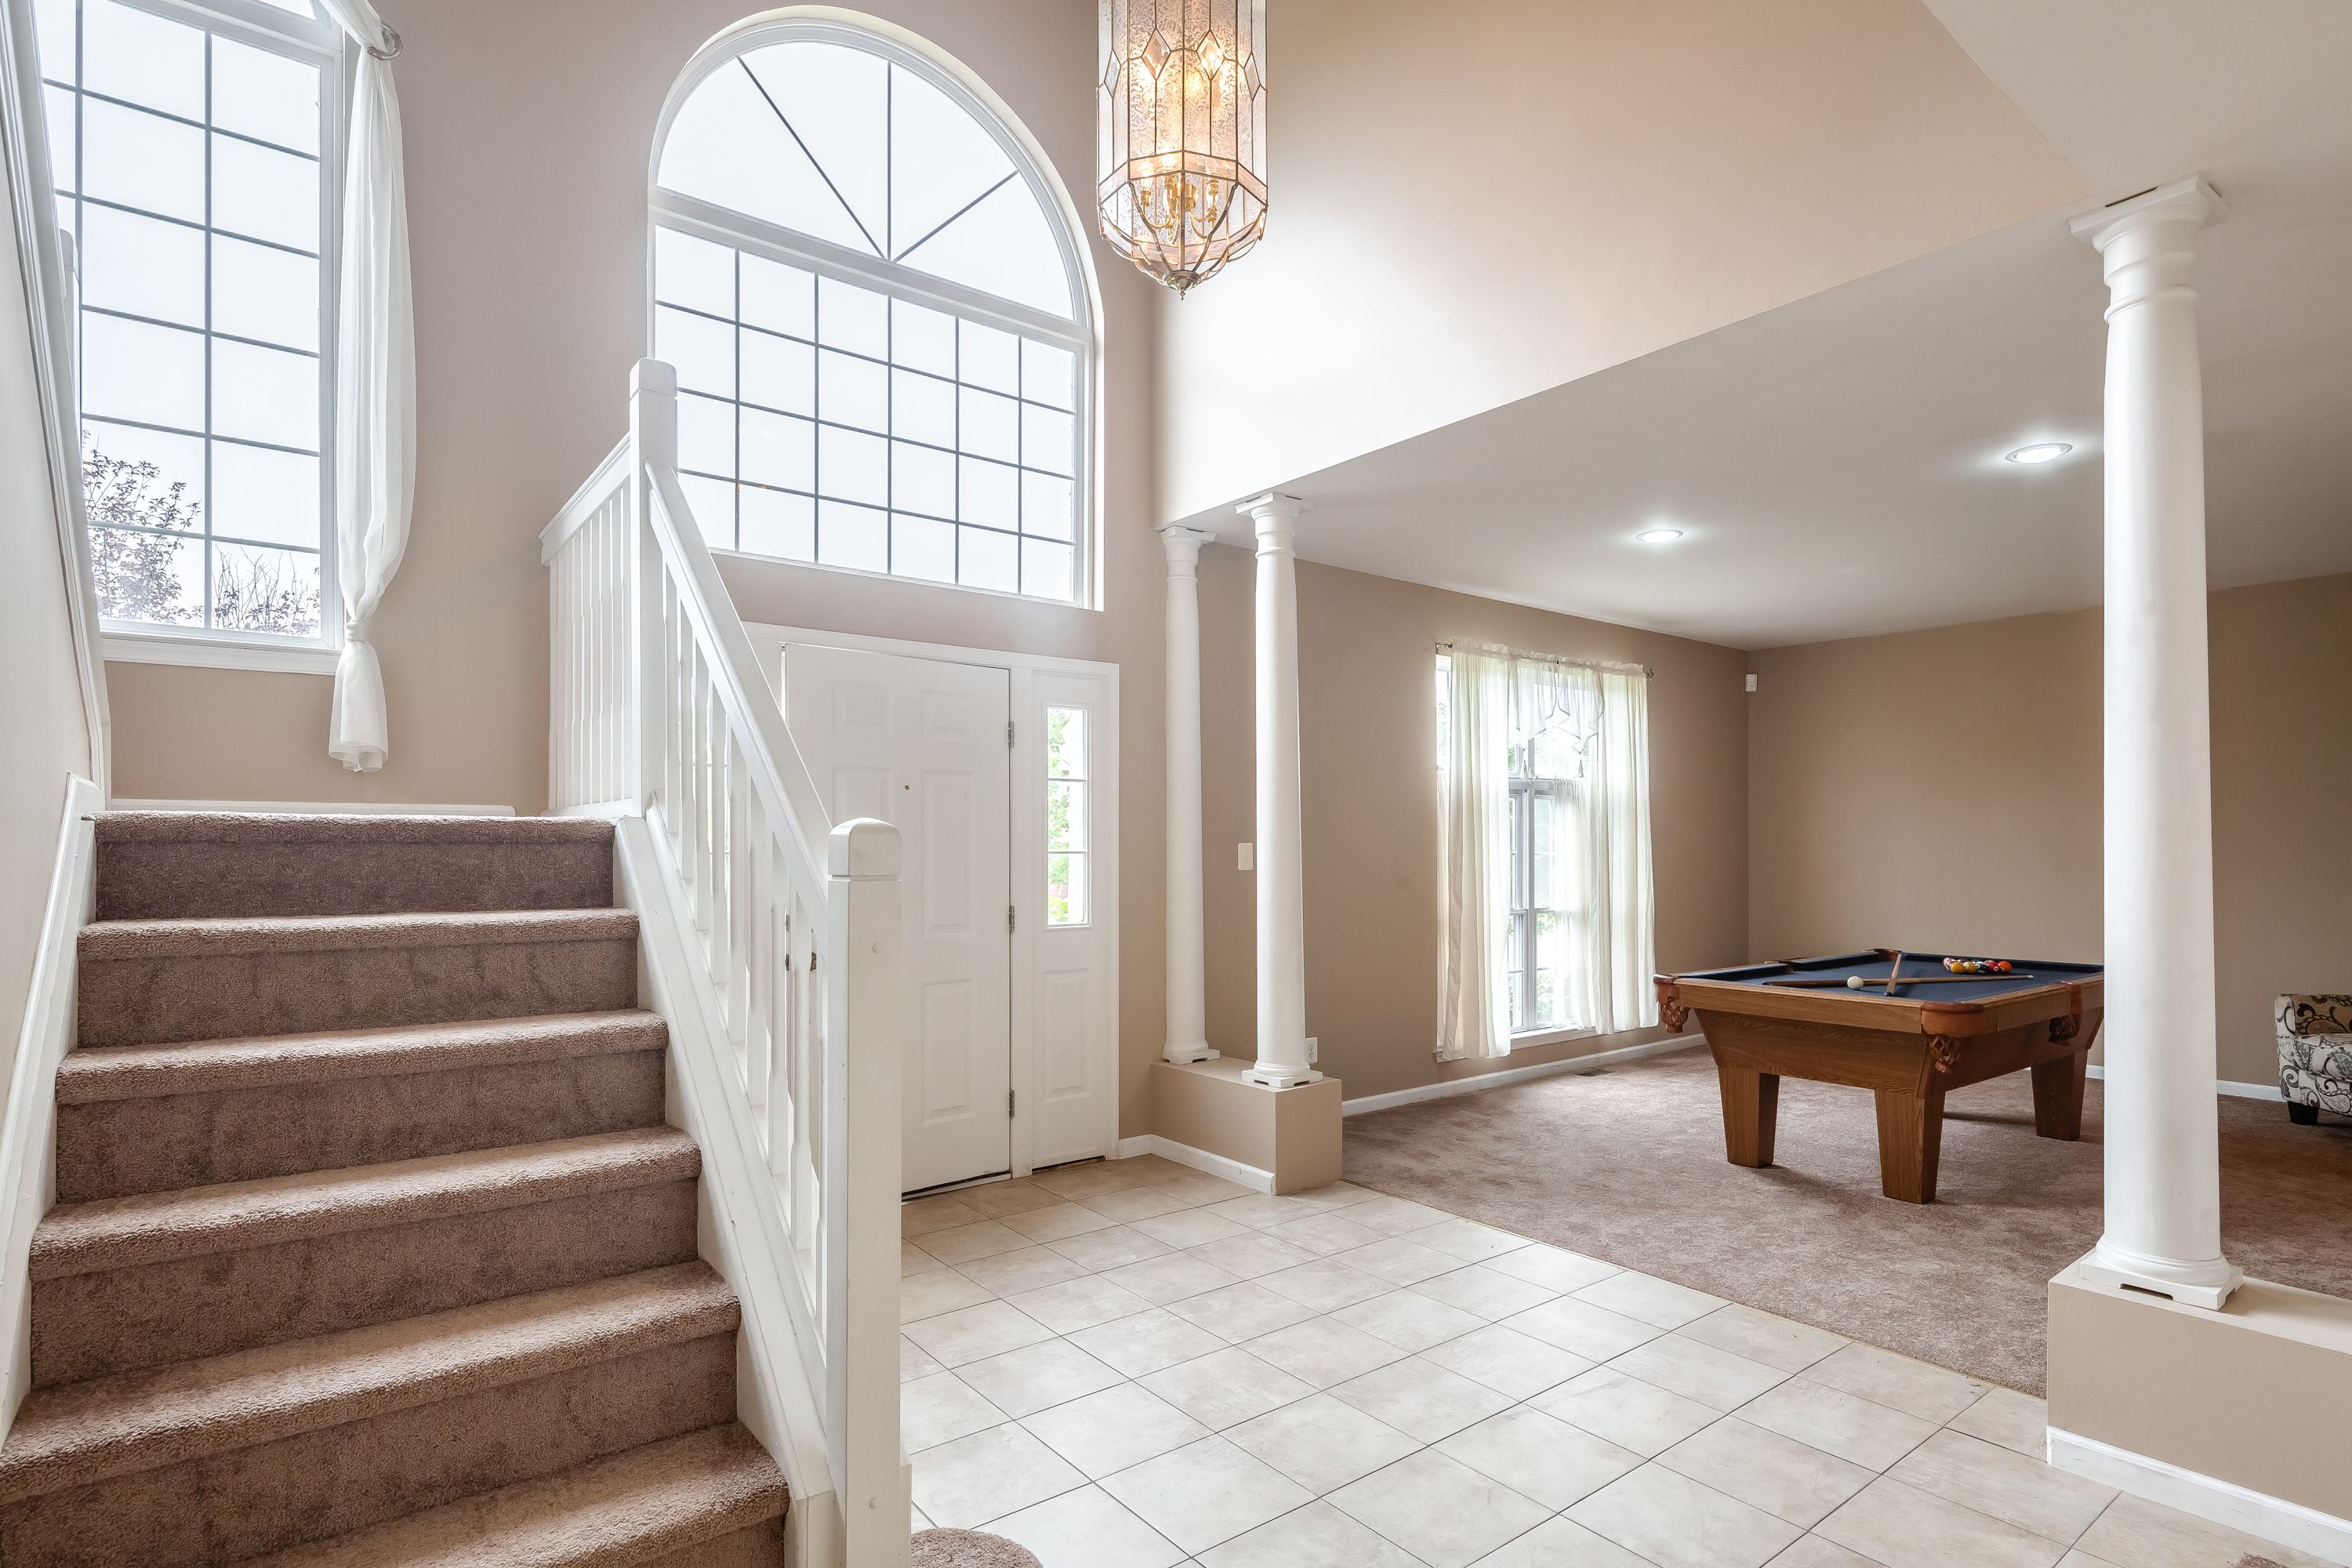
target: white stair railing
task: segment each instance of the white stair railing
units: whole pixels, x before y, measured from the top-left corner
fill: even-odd
[[[896,1568],[908,1563],[908,1519],[898,1420],[898,1231],[900,1124],[897,1005],[900,841],[896,827],[868,818],[832,825],[693,517],[676,472],[676,378],[670,365],[646,359],[632,372],[630,434],[541,535],[551,578],[551,811],[615,816],[622,899],[638,910],[652,999],[668,1019],[682,1107],[703,1149],[717,1264],[741,1297],[759,1426],[793,1488],[794,1559],[809,1568]]]

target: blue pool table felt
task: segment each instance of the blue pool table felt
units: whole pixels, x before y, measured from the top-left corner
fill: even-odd
[[[1980,1002],[2058,983],[2096,980],[2104,974],[2102,965],[2009,958],[2016,972],[2007,975],[1990,975],[1978,982],[1895,988],[1895,999],[1948,1004]],[[1842,980],[1855,973],[1882,983],[1890,973],[1890,959],[1874,951],[1794,961],[1794,968],[1777,963],[1680,974],[1672,978],[1762,986],[1766,981],[1794,979]],[[1947,974],[1942,960],[1947,956],[1966,958],[2007,957],[2003,954],[1904,953],[1902,973],[1908,978]],[[1802,994],[1847,995],[1884,999],[1886,990],[1881,983],[1855,992],[1839,988],[1790,988]]]

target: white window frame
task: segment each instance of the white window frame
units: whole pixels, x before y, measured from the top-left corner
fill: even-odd
[[[807,16],[743,25],[713,39],[690,61],[674,86],[656,123],[648,169],[648,220],[646,236],[646,340],[650,355],[656,330],[655,230],[663,226],[1068,350],[1076,360],[1073,599],[1066,602],[1001,590],[714,548],[714,553],[993,596],[1051,608],[1100,609],[1102,603],[1098,454],[1101,436],[1098,299],[1090,260],[1078,242],[1078,213],[1041,151],[993,92],[911,33]],[[860,50],[915,73],[971,114],[999,145],[1044,212],[1062,259],[1074,310],[1066,319],[664,188],[657,176],[671,126],[685,103],[709,77],[753,50],[784,42],[817,42]]]
[[[256,48],[313,61],[321,67],[320,116],[320,633],[309,638],[161,625],[100,616],[91,599],[99,656],[107,661],[331,674],[341,645],[335,517],[336,334],[347,59],[343,30],[324,17],[304,19],[257,0],[116,0],[117,4],[235,39]],[[47,401],[55,461],[66,463],[82,576],[88,579],[88,521],[82,508],[79,380],[80,303],[75,255],[58,226],[31,0],[5,0],[12,144],[23,150],[10,171],[17,184],[19,223],[29,221],[58,264],[37,271],[43,294],[61,302],[61,309],[45,311],[49,344],[50,375],[56,389]]]

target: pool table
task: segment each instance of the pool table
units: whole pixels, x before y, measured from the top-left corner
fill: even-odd
[[[1883,1192],[1889,1198],[1927,1205],[1935,1199],[1945,1096],[1949,1090],[2021,1069],[2031,1069],[2037,1134],[2067,1142],[2079,1139],[2087,1058],[2102,1020],[2102,968],[2084,963],[2015,960],[2010,974],[1946,982],[1942,953],[1902,953],[1901,977],[1937,977],[1934,984],[1885,986],[1898,950],[1876,950],[1654,977],[1663,1023],[1676,1034],[1695,1012],[1718,1068],[1727,1161],[1755,1169],[1772,1164],[1779,1082],[1785,1076],[1874,1090]],[[1858,991],[1843,984],[1853,975],[1874,983]]]

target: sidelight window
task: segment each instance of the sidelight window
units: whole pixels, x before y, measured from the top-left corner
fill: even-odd
[[[1047,926],[1077,926],[1090,923],[1090,786],[1087,710],[1082,708],[1048,706],[1047,710]]]

